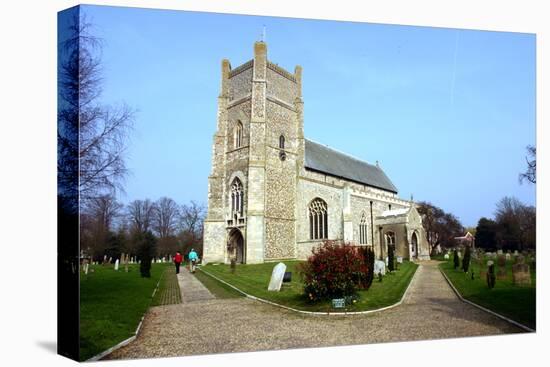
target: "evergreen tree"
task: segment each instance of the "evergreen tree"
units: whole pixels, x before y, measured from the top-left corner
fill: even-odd
[[[455,249],[453,253],[454,253],[453,262],[454,260],[454,269],[456,270],[459,266],[459,259],[457,250]]]
[[[137,234],[136,242],[138,243],[138,256],[140,260],[140,272],[142,277],[150,277],[150,272],[152,259],[156,251],[155,244],[156,246],[156,239],[150,231],[142,232]]]
[[[388,247],[388,269],[390,272],[394,271],[395,268],[394,263],[395,259],[394,258],[394,247],[395,246],[391,245],[389,246]]]
[[[469,246],[466,246],[465,252],[462,261],[462,268],[465,273],[467,273],[469,268],[471,257],[471,251]]]

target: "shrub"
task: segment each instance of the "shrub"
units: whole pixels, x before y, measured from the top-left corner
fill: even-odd
[[[364,259],[359,248],[345,243],[339,244],[333,241],[326,241],[320,246],[312,250],[312,254],[307,261],[301,264],[299,269],[304,285],[304,291],[308,300],[312,302],[334,298],[339,298],[353,296],[356,292],[357,287],[365,283],[366,275],[367,271]]]
[[[453,253],[454,255],[453,254],[454,267],[455,271],[459,266],[459,259],[457,250],[455,249]]]
[[[464,254],[462,261],[462,268],[465,273],[467,273],[469,268],[471,256],[471,251],[469,246],[466,246]]]

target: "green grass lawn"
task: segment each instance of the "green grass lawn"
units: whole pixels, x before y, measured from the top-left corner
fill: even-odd
[[[163,272],[169,264],[152,264],[151,273],[151,278],[141,278],[138,265],[130,265],[128,274],[122,265],[119,271],[114,271],[113,265],[91,265],[88,275],[81,273],[80,288],[80,360],[86,360],[132,336],[142,317],[151,304],[152,294]]]
[[[480,278],[480,270],[479,265],[475,259],[472,263],[475,277],[473,281],[468,273],[468,276],[460,269],[454,270],[452,259],[439,265],[454,285],[464,298],[525,325],[533,329],[536,327],[536,273],[531,271],[532,286],[515,286],[512,281],[512,269],[513,261],[507,261],[506,265],[507,273],[507,278],[502,280],[496,279],[495,288],[489,289],[487,285],[486,278]],[[495,274],[497,274],[498,265],[496,260],[492,260],[495,262]]]
[[[401,265],[399,270],[385,276],[380,283],[376,278],[368,291],[359,291],[359,299],[357,303],[344,309],[333,309],[330,301],[321,302],[310,304],[303,294],[303,284],[296,269],[300,261],[284,261],[288,271],[292,272],[292,282],[283,284],[280,292],[271,292],[267,290],[273,268],[277,263],[269,263],[250,265],[238,265],[234,274],[231,273],[229,265],[217,265],[209,264],[203,267],[204,271],[214,275],[251,295],[290,307],[302,310],[313,311],[333,312],[340,311],[362,311],[371,310],[391,305],[399,301],[406,289],[418,265],[410,262],[405,262]]]

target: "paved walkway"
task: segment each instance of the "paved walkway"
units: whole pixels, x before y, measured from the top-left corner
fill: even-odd
[[[188,271],[187,267],[181,267],[180,272],[177,276],[183,303],[189,303],[205,301],[210,300],[215,298],[205,286],[193,275]]]
[[[441,274],[434,260],[422,263],[403,304],[393,309],[368,315],[346,316],[317,316],[303,315],[244,298],[232,299],[216,299],[200,300],[204,293],[195,289],[192,276],[185,270],[180,277],[184,291],[190,287],[183,304],[151,308],[144,321],[142,330],[135,341],[111,354],[107,359],[142,358],[168,356],[285,349],[374,343],[396,341],[419,340],[500,334],[522,332],[522,330],[496,317],[463,302],[458,299]]]

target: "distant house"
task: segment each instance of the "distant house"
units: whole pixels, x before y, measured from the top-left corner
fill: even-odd
[[[475,248],[475,236],[474,236],[469,232],[467,232],[464,236],[456,237],[454,239],[459,242],[460,245],[466,246],[470,246],[472,249]]]

